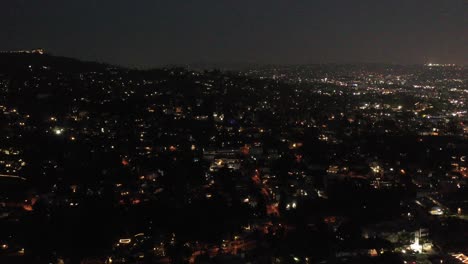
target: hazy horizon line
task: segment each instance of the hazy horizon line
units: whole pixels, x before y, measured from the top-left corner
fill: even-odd
[[[202,61],[204,60],[189,62],[159,63],[151,64],[153,65],[143,64],[139,65],[130,63],[125,64],[116,62],[111,62],[96,58],[76,57],[71,55],[59,54],[51,52],[45,49],[44,55],[74,59],[83,62],[92,62],[129,69],[148,70],[164,68],[187,67],[196,67],[216,69],[218,67],[240,67],[244,68],[257,67],[295,67],[315,65],[375,65],[398,66],[423,66],[429,64],[435,64],[448,65],[453,64],[453,66],[464,67],[468,64],[462,64],[443,62],[436,62],[432,61],[413,63],[370,61],[352,61],[342,62],[330,61],[322,62],[324,61],[284,63],[274,62],[263,62],[244,60],[208,61],[210,60]],[[0,53],[4,53],[22,51],[31,51],[43,48],[38,48],[36,49],[22,49],[2,50]]]

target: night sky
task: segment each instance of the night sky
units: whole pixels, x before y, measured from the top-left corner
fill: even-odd
[[[131,66],[158,66],[168,64],[197,63],[274,63],[278,64],[376,62],[409,64],[430,62],[468,64],[468,0],[462,0],[199,0],[185,1],[169,0],[165,1],[151,0],[83,0],[75,1],[53,0],[3,0],[0,9],[0,50],[25,49],[41,47],[54,54]]]

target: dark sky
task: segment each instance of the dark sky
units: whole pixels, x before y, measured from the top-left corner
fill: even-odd
[[[184,0],[75,0],[4,0],[0,6],[0,50],[41,47],[54,54],[133,66],[154,66],[177,63],[278,63],[285,64],[334,62],[339,63],[360,62],[417,63],[430,62],[468,64],[468,0]]]

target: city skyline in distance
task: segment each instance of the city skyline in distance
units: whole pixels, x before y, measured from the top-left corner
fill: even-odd
[[[243,62],[239,61],[221,62],[205,62],[183,63],[172,63],[168,64],[151,66],[152,65],[142,65],[138,66],[132,65],[121,65],[104,61],[85,59],[51,53],[47,49],[41,48],[35,48],[33,49],[5,50],[0,50],[0,54],[13,55],[31,55],[36,56],[45,55],[46,57],[70,60],[76,60],[77,62],[88,63],[93,63],[107,65],[111,67],[115,67],[139,70],[146,70],[166,68],[185,68],[193,70],[216,70],[241,71],[251,69],[274,69],[303,67],[314,66],[344,66],[349,65],[366,67],[366,66],[401,67],[423,66],[431,68],[450,67],[459,67],[463,68],[467,66],[463,64],[447,63],[435,63],[431,62],[406,64],[398,63],[372,62],[351,62],[337,63],[333,62],[319,63],[289,63],[291,64],[269,63]]]

